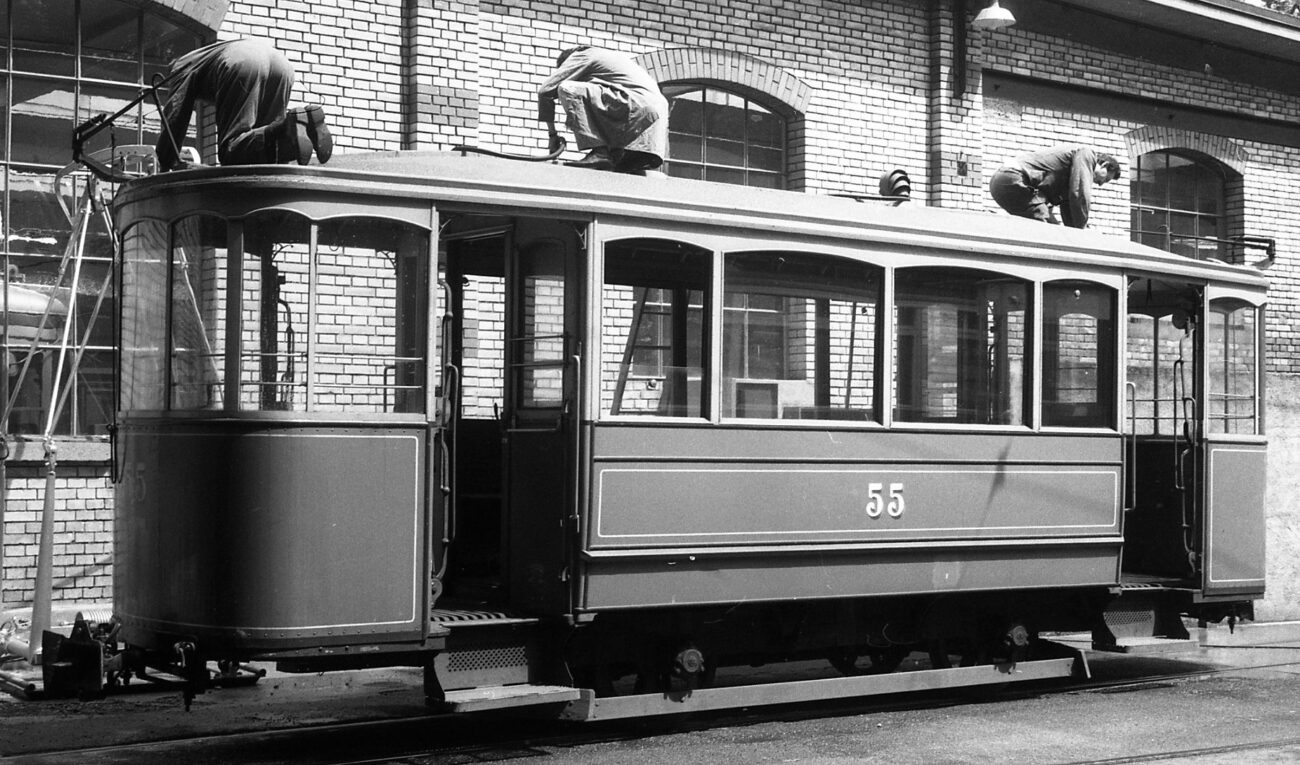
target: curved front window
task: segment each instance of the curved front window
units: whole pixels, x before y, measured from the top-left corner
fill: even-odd
[[[129,411],[212,410],[339,412],[359,414],[418,413],[425,409],[429,232],[416,226],[386,219],[355,216],[316,223],[295,212],[263,211],[234,222],[204,215],[181,219],[169,228],[150,220],[130,228],[123,240],[122,406]],[[228,253],[226,243],[243,239],[242,253]],[[228,357],[227,344],[235,344],[239,353]]]

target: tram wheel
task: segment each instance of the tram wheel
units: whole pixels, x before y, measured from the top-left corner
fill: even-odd
[[[873,649],[863,652],[853,648],[843,649],[827,657],[833,668],[847,676],[888,673],[895,671],[904,659],[911,653],[911,648],[904,646],[892,646],[881,649]]]

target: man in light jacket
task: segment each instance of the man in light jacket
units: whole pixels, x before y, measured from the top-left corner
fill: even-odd
[[[567,125],[576,137],[577,148],[589,152],[582,159],[565,164],[594,169],[611,169],[623,172],[639,172],[660,166],[668,152],[668,104],[652,76],[629,57],[619,52],[580,45],[560,53],[554,71],[538,89],[538,119],[548,125],[552,152],[559,147],[559,138],[555,126],[555,101],[559,99],[567,116]]]

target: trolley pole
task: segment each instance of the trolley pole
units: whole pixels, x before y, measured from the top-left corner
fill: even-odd
[[[28,652],[28,662],[34,666],[42,664],[42,636],[51,623],[52,580],[53,576],[53,549],[57,462],[57,446],[48,434],[44,440],[46,459],[46,482],[39,543]]]

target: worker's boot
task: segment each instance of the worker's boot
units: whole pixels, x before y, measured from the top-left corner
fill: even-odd
[[[329,160],[332,154],[333,144],[332,137],[326,122],[323,107],[314,104],[289,111],[296,113],[299,123],[303,126],[314,150],[319,163],[324,164]]]
[[[591,149],[584,158],[579,160],[566,162],[564,164],[568,166],[599,170],[611,170],[614,166],[607,147],[602,146]]]
[[[300,166],[308,164],[313,151],[313,146],[305,124],[301,124],[302,115],[291,110],[273,124],[267,134],[274,137],[275,147],[275,163],[297,162]]]

